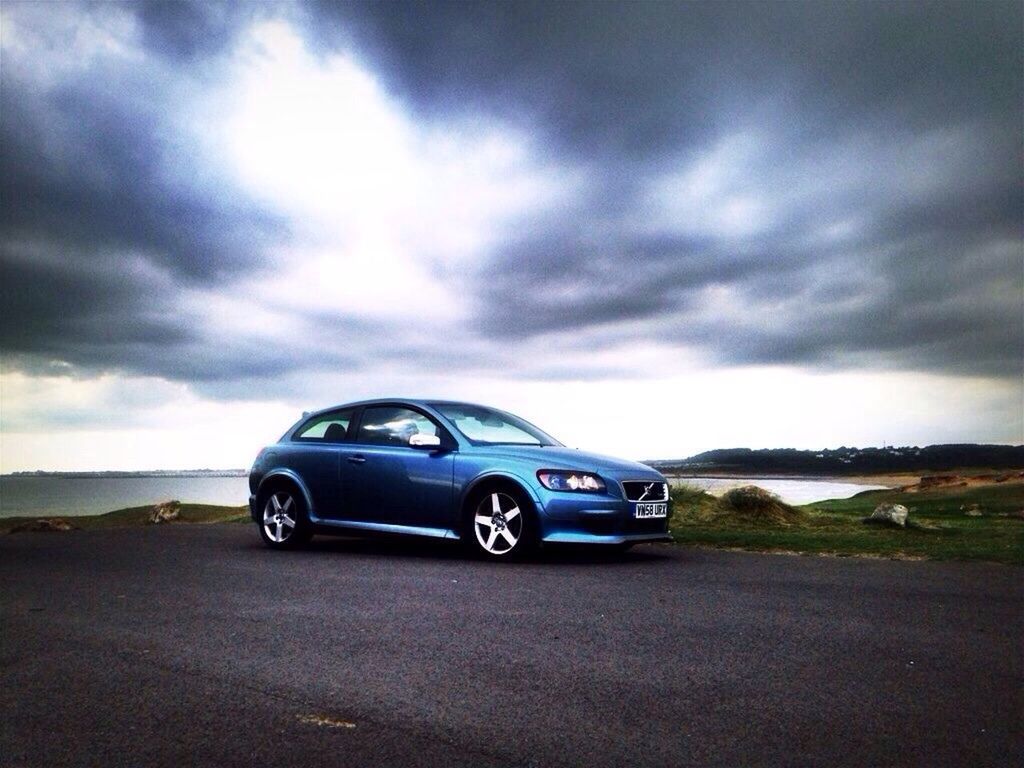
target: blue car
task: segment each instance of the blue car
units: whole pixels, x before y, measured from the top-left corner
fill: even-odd
[[[600,544],[624,549],[638,542],[667,541],[671,502],[666,478],[646,465],[569,449],[533,425],[506,412],[470,403],[403,399],[367,401],[338,406],[303,416],[278,442],[261,450],[249,475],[251,513],[264,542],[272,548],[293,548],[319,533],[386,532],[462,540],[486,558],[508,559],[541,543]]]

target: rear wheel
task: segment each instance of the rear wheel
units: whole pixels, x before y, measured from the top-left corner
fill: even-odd
[[[531,515],[532,507],[522,494],[511,489],[492,489],[476,497],[476,502],[472,507],[472,516],[469,522],[472,530],[469,540],[477,553],[488,559],[510,559],[532,549],[534,534]]]
[[[306,543],[312,535],[304,503],[300,495],[289,488],[274,488],[264,497],[259,528],[261,537],[266,545],[275,549],[290,549]]]

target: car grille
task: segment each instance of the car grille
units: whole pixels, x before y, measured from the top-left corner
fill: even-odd
[[[622,484],[627,500],[634,502],[640,501],[649,502],[660,502],[668,500],[668,487],[666,483],[660,482],[626,481]]]

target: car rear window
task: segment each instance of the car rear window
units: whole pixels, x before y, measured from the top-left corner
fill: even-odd
[[[301,427],[296,433],[294,439],[302,441],[333,443],[346,442],[348,435],[348,430],[352,420],[353,410],[349,409],[342,411],[337,411],[315,417]]]

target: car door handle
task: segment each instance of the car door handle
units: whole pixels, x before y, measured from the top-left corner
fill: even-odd
[[[347,457],[347,460],[352,463],[358,464],[362,464],[366,462],[366,458],[361,455],[353,455]]]

